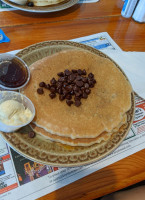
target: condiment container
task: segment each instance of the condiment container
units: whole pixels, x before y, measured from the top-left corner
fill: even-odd
[[[18,90],[23,87],[29,82],[30,78],[30,71],[28,67],[24,61],[20,58],[12,54],[8,53],[2,53],[4,54],[0,54],[0,87],[5,90]]]
[[[0,104],[5,101],[8,100],[13,100],[18,101],[18,102],[23,104],[26,110],[27,107],[32,113],[32,115],[30,119],[24,124],[19,125],[17,126],[7,125],[3,123],[0,120],[0,131],[7,132],[12,132],[17,130],[29,124],[33,119],[35,115],[35,108],[33,104],[29,98],[28,98],[24,95],[20,93],[12,91],[0,91]]]

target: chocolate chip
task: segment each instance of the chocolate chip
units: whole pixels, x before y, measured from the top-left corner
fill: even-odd
[[[96,80],[94,79],[92,80],[94,84],[96,84]]]
[[[74,81],[76,77],[75,74],[71,74],[69,77],[70,82],[71,81]]]
[[[34,138],[35,136],[35,132],[32,131],[28,132],[29,139],[30,138]]]
[[[45,85],[45,82],[40,82],[39,85],[41,87],[45,87],[46,83]]]
[[[93,88],[94,86],[94,84],[90,84],[90,88]]]
[[[70,95],[66,95],[66,97],[65,98],[69,100],[73,99],[72,98],[72,96]]]
[[[71,85],[67,85],[65,89],[70,92],[71,90],[72,92],[73,87]]]
[[[74,91],[79,91],[79,87],[76,86],[76,84],[73,88]]]
[[[74,99],[76,101],[80,101],[81,98],[78,96],[79,97],[75,96]]]
[[[72,95],[74,95],[74,91],[73,90],[69,93]]]
[[[81,81],[76,81],[76,85],[79,87],[81,87],[85,84]]]
[[[85,89],[85,87],[81,87],[81,91],[84,91]]]
[[[92,87],[90,88],[94,87],[94,85],[93,80],[92,82],[89,78],[88,84],[89,82],[89,87]]]
[[[78,107],[82,104],[81,103],[78,99],[77,101],[74,102],[76,103],[74,103],[76,107]]]
[[[45,88],[49,90],[50,88],[50,84],[46,84],[45,87]]]
[[[89,78],[94,78],[94,74],[90,73],[88,75]]]
[[[82,75],[83,73],[81,69],[78,69],[77,71],[79,75]]]
[[[56,92],[55,86],[54,88],[53,85],[50,89],[51,92],[54,93]]]
[[[68,91],[67,90],[63,90],[63,94],[65,97],[68,93]]]
[[[59,72],[57,75],[61,77],[65,75],[64,74],[63,72]]]
[[[87,97],[89,96],[85,93],[83,93],[82,97],[85,99],[89,98]]]
[[[53,86],[54,84],[55,86],[56,82],[55,78],[52,78],[50,82]]]
[[[83,93],[80,89],[79,91],[80,97]]]
[[[83,76],[82,80],[85,84],[86,83],[88,82],[88,78],[84,77]]]
[[[78,81],[82,80],[82,77],[81,76],[77,76],[76,79],[76,81]]]
[[[67,69],[64,71],[65,76],[66,75],[67,76],[71,75],[72,72]]]
[[[67,85],[68,87],[68,83],[66,82],[64,82],[63,85],[64,89]]]
[[[52,85],[51,86],[57,89],[57,83]]]
[[[57,89],[60,89],[62,86],[62,82],[58,82],[57,85]]]
[[[59,100],[62,101],[66,98],[65,97],[64,95],[59,95]]]
[[[61,88],[59,89],[58,90],[58,94],[62,94],[63,92],[62,93],[62,88]]]
[[[73,73],[77,73],[77,70],[73,69],[72,71]]]
[[[69,100],[66,100],[67,105],[70,106],[73,104],[73,101]]]
[[[56,94],[54,93],[50,93],[49,95],[51,99],[55,98],[56,96]]]
[[[60,82],[64,82],[65,81],[65,77],[61,77],[57,80]]]
[[[86,75],[87,74],[85,68],[82,72],[82,75]]]
[[[90,89],[86,89],[85,92],[86,94],[90,94],[91,90]]]
[[[89,84],[87,83],[85,83],[84,86],[87,90],[89,88]]]
[[[43,88],[38,88],[37,91],[38,94],[43,94],[44,93]]]
[[[73,82],[68,78],[67,83],[70,84]]]
[[[78,97],[81,95],[80,92],[76,92],[75,90],[75,96]]]
[[[35,6],[34,5],[34,3],[33,2],[29,2],[25,4],[28,6],[31,7]]]

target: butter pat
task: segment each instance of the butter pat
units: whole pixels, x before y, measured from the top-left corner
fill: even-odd
[[[3,102],[0,105],[0,121],[5,124],[8,125],[12,126],[16,126],[24,124],[28,122],[32,117],[32,112],[27,108],[26,110],[23,104],[18,102],[19,101],[13,100],[8,100]]]

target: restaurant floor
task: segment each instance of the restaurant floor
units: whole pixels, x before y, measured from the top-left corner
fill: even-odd
[[[139,186],[141,186],[145,185],[145,180],[140,182],[125,188],[124,188],[118,191],[124,191],[129,190],[135,188]],[[101,197],[99,198],[93,200],[101,200],[103,198]],[[112,200],[113,200],[113,199],[112,198]]]

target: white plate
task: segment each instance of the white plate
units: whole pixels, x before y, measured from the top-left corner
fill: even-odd
[[[67,0],[61,3],[49,6],[45,6],[39,7],[35,6],[31,7],[29,6],[25,6],[19,5],[15,3],[8,0],[2,0],[4,3],[8,5],[17,9],[29,12],[42,13],[49,13],[63,10],[68,8],[71,7],[76,4],[79,0]]]

